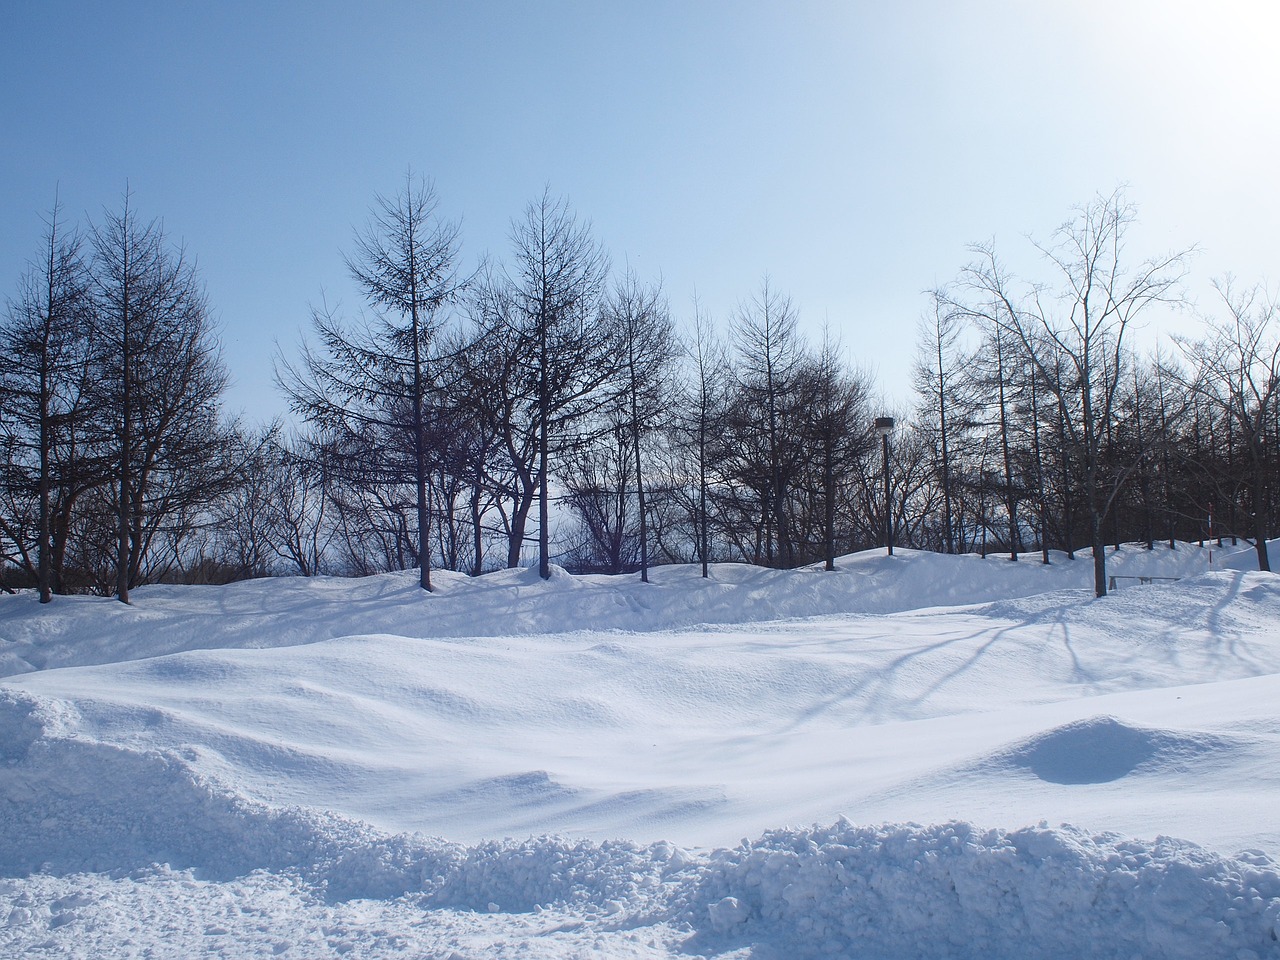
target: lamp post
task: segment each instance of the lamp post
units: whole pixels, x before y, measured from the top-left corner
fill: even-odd
[[[882,441],[884,492],[885,518],[885,537],[887,548],[887,555],[893,556],[893,532],[889,464],[889,437],[894,428],[894,417],[877,417],[874,422],[875,431],[880,437]]]

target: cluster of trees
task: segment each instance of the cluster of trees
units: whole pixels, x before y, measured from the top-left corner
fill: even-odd
[[[458,271],[458,226],[440,219],[431,185],[411,180],[396,198],[379,198],[368,226],[359,233],[347,266],[364,294],[368,312],[351,322],[324,307],[313,313],[314,343],[304,343],[297,358],[279,357],[279,381],[307,431],[292,441],[287,456],[327,482],[334,557],[353,570],[417,567],[425,590],[433,563],[477,573],[493,565],[518,566],[532,541],[544,578],[554,557],[576,570],[648,572],[650,564],[733,558],[786,566],[813,561],[869,542],[867,471],[869,381],[843,363],[834,342],[815,349],[802,342],[793,305],[768,282],[737,311],[728,343],[699,314],[687,332],[678,332],[662,289],[628,271],[611,276],[608,254],[565,202],[545,193],[512,223],[510,257],[463,278]]]
[[[208,524],[208,511],[242,480],[243,444],[237,428],[222,421],[219,401],[227,378],[211,325],[208,304],[193,262],[167,239],[159,222],[140,221],[127,193],[121,205],[82,231],[64,224],[57,203],[48,219],[40,252],[7,305],[0,343],[0,554],[48,599],[54,593],[90,591],[115,594],[127,602],[131,587],[169,575],[193,556],[186,547],[195,530]]]
[[[54,209],[38,259],[9,303],[0,337],[1,468],[0,555],[12,577],[51,593],[89,590],[121,596],[140,582],[416,569],[427,591],[433,567],[477,573],[535,558],[545,578],[553,561],[579,571],[648,571],[658,563],[739,560],[789,568],[881,543],[887,528],[901,545],[953,552],[1039,553],[1093,546],[1097,593],[1106,593],[1106,544],[1245,535],[1256,542],[1261,568],[1280,507],[1277,305],[1260,290],[1219,284],[1223,311],[1196,337],[1144,357],[1135,350],[1131,331],[1153,305],[1177,301],[1186,253],[1129,262],[1123,244],[1135,213],[1119,193],[1087,204],[1040,250],[1050,275],[1043,283],[1020,283],[986,244],[952,284],[934,291],[921,332],[915,410],[898,412],[886,487],[873,420],[880,413],[874,384],[829,334],[807,343],[791,301],[766,278],[720,332],[695,302],[688,323],[676,324],[660,284],[611,267],[607,252],[565,201],[544,193],[513,221],[507,258],[463,271],[458,224],[442,219],[431,183],[409,178],[397,196],[378,198],[346,261],[366,308],[353,318],[323,306],[312,312],[313,336],[277,361],[277,378],[301,426],[247,429],[220,414],[225,375],[195,269],[155,223],[137,222],[129,201],[83,233],[65,230]]]
[[[1044,283],[1023,283],[1010,275],[991,244],[974,247],[975,258],[952,284],[933,292],[933,311],[923,326],[915,386],[922,401],[916,427],[926,442],[933,482],[905,512],[916,524],[916,545],[951,551],[1039,551],[1045,563],[1050,549],[1092,548],[1097,595],[1106,593],[1105,547],[1127,541],[1155,542],[1243,536],[1255,543],[1260,570],[1270,570],[1265,539],[1277,528],[1280,462],[1280,343],[1276,301],[1259,288],[1240,290],[1230,279],[1218,283],[1218,315],[1202,319],[1202,336],[1178,338],[1144,356],[1131,343],[1135,326],[1152,305],[1178,303],[1189,252],[1183,251],[1135,262],[1125,259],[1125,238],[1135,210],[1117,193],[1084,206],[1040,251],[1051,276]]]

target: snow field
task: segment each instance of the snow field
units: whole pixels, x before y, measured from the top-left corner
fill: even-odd
[[[863,554],[842,559],[837,574],[718,566],[709,582],[688,568],[662,568],[648,587],[631,578],[555,576],[544,584],[527,571],[442,580],[440,593],[423,598],[409,576],[141,589],[132,607],[81,597],[40,608],[29,595],[0,599],[0,776],[0,924],[0,956],[135,956],[744,957],[1280,957],[1280,821],[1280,590],[1243,549],[1225,557],[1183,545],[1177,551],[1127,548],[1109,559],[1116,572],[1188,578],[1089,599],[1090,561]]]

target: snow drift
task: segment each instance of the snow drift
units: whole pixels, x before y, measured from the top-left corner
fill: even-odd
[[[440,594],[424,598],[406,577],[139,590],[133,607],[83,597],[41,608],[28,596],[0,599],[0,656],[12,676],[0,683],[0,877],[0,956],[41,948],[72,956],[563,956],[1162,957],[1280,957],[1280,826],[1274,819],[1280,779],[1280,588],[1239,554],[1214,573],[1202,551],[1125,548],[1114,568],[1185,579],[1089,599],[1089,560],[1032,563],[912,554],[844,557],[836,574],[718,566],[711,582],[686,569],[662,569],[656,579],[557,576],[545,584],[523,571],[445,582]]]

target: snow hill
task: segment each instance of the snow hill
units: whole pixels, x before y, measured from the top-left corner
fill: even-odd
[[[652,580],[506,571],[475,579],[441,573],[436,593],[423,595],[413,574],[139,589],[132,607],[101,598],[0,598],[0,956],[591,957],[1280,957],[1280,579],[1256,571],[1251,548],[1177,546],[1108,554],[1120,590],[1095,601],[1090,557],[988,557],[869,552],[841,558],[836,572],[717,565],[705,581],[694,567],[658,568]]]

